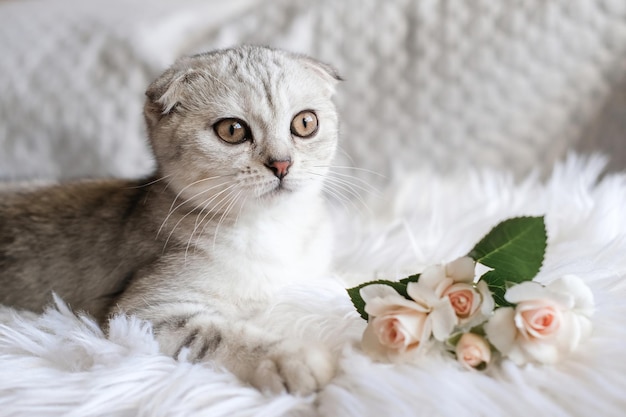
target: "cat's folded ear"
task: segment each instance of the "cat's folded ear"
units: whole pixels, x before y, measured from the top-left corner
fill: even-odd
[[[334,93],[336,84],[340,81],[344,80],[338,73],[337,69],[330,65],[305,55],[299,55],[299,59],[303,62],[305,66],[313,70],[324,79],[328,82],[332,93]]]
[[[200,75],[195,69],[182,65],[176,65],[169,69],[153,82],[150,85],[146,91],[146,101],[144,109],[144,114],[149,125],[156,123],[160,119],[174,110],[185,98],[189,94],[188,87],[192,80]],[[179,64],[183,63],[179,61]]]

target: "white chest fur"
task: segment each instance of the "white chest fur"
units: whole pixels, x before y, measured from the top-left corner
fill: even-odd
[[[201,248],[210,255],[210,262],[195,265],[196,284],[205,292],[219,299],[240,305],[264,300],[281,287],[297,281],[310,280],[324,273],[328,267],[331,250],[331,238],[330,223],[320,197],[311,198],[290,199],[272,207],[256,207],[242,212],[236,221],[217,230],[217,238],[201,242]]]

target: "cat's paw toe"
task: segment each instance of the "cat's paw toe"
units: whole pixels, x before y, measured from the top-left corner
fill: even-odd
[[[269,390],[273,392],[280,392],[285,390],[291,393],[306,395],[321,389],[331,380],[335,373],[335,364],[332,356],[327,349],[316,346],[306,346],[294,343],[282,343],[277,349],[273,349],[268,355],[259,362],[250,382],[257,387],[263,390]]]

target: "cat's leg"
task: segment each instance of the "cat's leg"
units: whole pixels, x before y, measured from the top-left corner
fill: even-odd
[[[131,309],[126,312],[150,320],[153,324],[153,330],[162,352],[176,358],[184,349],[188,349],[188,360],[195,361],[215,360],[243,380],[262,390],[269,390],[275,392],[286,390],[293,393],[306,394],[319,390],[334,376],[335,368],[334,360],[327,349],[295,339],[286,339],[271,335],[259,328],[240,319],[229,318],[205,305],[195,303],[183,302],[175,303],[169,302],[162,305],[153,304],[149,307],[138,309]]]

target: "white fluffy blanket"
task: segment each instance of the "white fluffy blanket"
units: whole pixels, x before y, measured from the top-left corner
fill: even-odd
[[[108,339],[87,317],[77,317],[61,303],[39,317],[1,309],[0,342],[0,416],[249,416],[312,415],[335,416],[619,416],[626,410],[626,202],[626,175],[613,175],[598,179],[603,163],[598,157],[587,160],[571,157],[557,167],[545,182],[533,177],[516,184],[506,173],[478,173],[456,178],[434,177],[425,172],[405,176],[380,197],[370,197],[358,216],[352,203],[337,207],[337,277],[323,277],[318,283],[286,289],[267,316],[258,319],[279,334],[319,339],[338,355],[338,374],[320,393],[306,397],[264,394],[239,382],[234,376],[209,364],[190,364],[160,355],[147,325],[131,319],[114,319]],[[596,300],[593,336],[584,346],[556,366],[516,366],[507,362],[485,374],[462,370],[452,359],[433,356],[416,365],[392,365],[375,363],[361,353],[358,343],[365,324],[355,313],[343,289],[347,282],[417,271],[425,264],[447,261],[466,253],[478,239],[500,220],[517,215],[546,215],[549,243],[546,260],[538,280],[549,280],[566,273],[578,274],[590,285]]]

